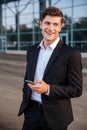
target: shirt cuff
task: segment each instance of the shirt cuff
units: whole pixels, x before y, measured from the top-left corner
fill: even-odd
[[[44,93],[47,95],[49,95],[50,91],[50,85],[48,85],[48,92]]]

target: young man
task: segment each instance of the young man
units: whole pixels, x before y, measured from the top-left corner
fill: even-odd
[[[25,80],[30,80],[35,82],[33,83],[35,84],[31,83],[24,82],[23,93],[23,99],[19,112],[19,117],[23,112],[25,117],[24,120],[23,129],[21,130],[67,130],[68,125],[73,121],[73,116],[70,98],[72,98],[79,97],[82,93],[82,71],[81,56],[79,51],[73,48],[68,46],[60,40],[59,33],[61,31],[63,19],[63,15],[60,9],[55,7],[49,7],[44,10],[44,11],[40,20],[40,27],[42,31],[43,38],[40,44],[38,45],[30,46],[27,51],[27,64],[26,69]]]

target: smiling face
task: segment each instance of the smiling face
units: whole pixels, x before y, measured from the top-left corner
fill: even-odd
[[[52,16],[49,15],[45,16],[45,18],[41,21],[40,22],[40,27],[42,31],[43,38],[44,42],[44,44],[49,45],[57,39],[59,35],[59,33],[61,30],[62,26],[61,17],[56,16]]]

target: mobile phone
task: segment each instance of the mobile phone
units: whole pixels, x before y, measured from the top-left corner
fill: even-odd
[[[36,84],[34,82],[29,80],[25,80],[25,82],[30,83],[33,85]]]

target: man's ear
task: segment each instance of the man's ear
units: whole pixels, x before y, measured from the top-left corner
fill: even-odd
[[[40,24],[40,28],[42,28],[42,23],[41,20],[39,26]]]
[[[60,33],[62,29],[62,23],[59,30]]]

